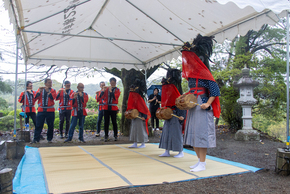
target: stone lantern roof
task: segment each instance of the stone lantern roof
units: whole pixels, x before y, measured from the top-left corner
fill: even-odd
[[[259,85],[259,82],[258,81],[254,81],[250,76],[249,74],[250,70],[250,69],[246,67],[242,69],[242,76],[243,74],[242,78],[241,78],[236,82],[237,81],[233,82],[233,86],[236,87],[240,88],[242,86],[250,86],[255,87]]]

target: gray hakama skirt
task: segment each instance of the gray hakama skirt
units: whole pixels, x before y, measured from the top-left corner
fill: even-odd
[[[130,136],[130,141],[137,142],[147,142],[148,140],[148,134],[147,134],[145,121],[142,120],[138,118],[134,118],[136,119],[132,119],[131,123]]]
[[[215,128],[214,119],[212,108],[211,110],[205,110],[200,108],[200,106],[196,106],[196,107],[189,110],[188,110],[184,135],[184,144],[186,145],[190,145],[194,147],[205,148],[211,148],[216,147],[216,132]],[[198,104],[202,104],[202,100],[199,95],[198,98]]]
[[[159,148],[162,148],[168,150],[177,151],[181,152],[183,149],[182,127],[182,126],[180,123],[178,118],[174,117],[173,117],[169,120],[165,120],[160,141]]]

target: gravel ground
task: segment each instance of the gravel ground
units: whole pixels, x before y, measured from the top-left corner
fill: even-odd
[[[290,193],[290,176],[285,176],[277,175],[274,171],[275,167],[276,153],[277,149],[285,146],[286,145],[264,134],[261,134],[261,142],[251,141],[247,142],[235,141],[233,133],[229,132],[223,128],[219,128],[217,131],[217,148],[207,150],[209,155],[249,165],[263,169],[255,173],[247,173],[199,180],[193,181],[157,185],[141,187],[119,189],[113,190],[100,191],[97,193],[111,193],[115,194],[120,193],[168,193]],[[85,134],[86,145],[97,145],[123,143],[129,143],[128,138],[120,135],[119,139],[116,143],[115,141],[104,142],[102,137],[95,138],[90,132]],[[48,144],[46,140],[41,141],[39,144],[28,144],[28,146],[40,147],[51,146],[73,146],[82,144],[84,143],[78,143],[76,139],[71,143],[61,143],[65,140],[58,137],[55,137],[52,144]],[[5,159],[6,151],[5,149],[0,152],[0,169],[7,168],[11,168],[15,171],[20,160],[9,160]],[[159,142],[160,132],[156,131],[154,137],[149,138],[150,142]],[[12,138],[8,135],[4,135],[0,137],[0,141]]]

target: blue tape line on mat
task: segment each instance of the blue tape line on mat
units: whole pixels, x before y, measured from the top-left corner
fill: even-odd
[[[249,170],[253,172],[256,172],[262,169],[263,168],[258,168],[251,166],[236,162],[231,161],[224,159],[219,158],[212,156],[208,156],[207,154],[206,158],[211,160],[227,164],[239,167],[245,169]],[[186,149],[182,150],[186,153],[191,154],[196,156],[196,153],[194,151]],[[159,143],[153,143],[151,144],[159,145]]]
[[[38,148],[35,148],[26,146],[25,149],[25,154],[22,158],[21,161],[18,166],[13,181],[13,187],[14,193],[21,194],[19,193],[40,194],[45,194],[47,193],[45,180],[44,176],[44,172],[42,166],[40,154]]]
[[[133,150],[117,145],[115,146],[117,146],[124,149],[131,151],[138,154],[142,155],[151,159],[159,162],[172,167],[185,173],[196,177],[200,177],[190,172],[188,172],[180,168],[165,162],[154,158],[149,156]]]
[[[128,179],[116,171],[111,168],[111,167],[107,165],[99,159],[89,152],[80,146],[77,146],[80,148],[84,151],[90,155],[95,159],[101,164],[110,170],[117,175],[124,181],[128,184],[131,185],[133,185]]]

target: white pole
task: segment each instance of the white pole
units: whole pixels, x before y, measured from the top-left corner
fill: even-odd
[[[26,107],[27,103],[26,98],[27,90],[26,86],[27,78],[27,62],[25,62],[25,76],[24,91],[25,91],[24,94],[24,116],[25,114],[24,119],[24,127],[27,123],[25,122],[26,114]],[[26,128],[25,129],[26,131]]]
[[[17,31],[16,40],[16,63],[15,78],[15,85],[14,92],[15,92],[14,96],[15,94],[14,99],[14,137],[16,137],[16,126],[17,110],[17,89],[18,73],[18,49],[19,35]]]
[[[287,118],[286,125],[287,133],[286,131],[287,145],[287,149],[289,149],[289,13],[287,10],[287,65],[286,63],[287,67]]]

